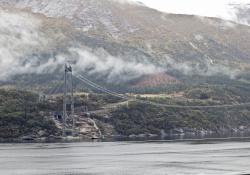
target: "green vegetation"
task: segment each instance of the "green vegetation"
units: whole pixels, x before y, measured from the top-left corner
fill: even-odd
[[[105,123],[109,126],[113,126],[116,132],[119,134],[127,136],[134,134],[155,134],[159,135],[164,131],[165,133],[198,132],[202,130],[219,132],[236,130],[240,128],[250,128],[250,106],[245,106],[228,108],[188,109],[160,107],[151,105],[143,104],[136,102],[130,102],[129,106],[118,107],[102,115],[97,116],[93,116],[97,121],[97,123]],[[11,90],[0,90],[0,138],[17,138],[26,135],[36,135],[41,131],[47,136],[57,134],[61,134],[51,118],[54,111],[62,111],[62,95],[51,96],[50,98],[40,99],[38,95],[30,92]],[[197,86],[191,86],[179,89],[177,92],[171,93],[167,96],[151,97],[143,98],[137,95],[139,99],[165,104],[174,105],[193,106],[198,105],[200,106],[245,103],[250,101],[250,86],[244,82],[234,82],[231,79],[232,86],[215,84],[208,84]],[[82,106],[87,106],[90,111],[102,109],[105,105],[119,103],[123,101],[119,98],[104,94],[92,93],[88,94],[80,92],[76,94],[75,102],[76,110],[80,110]],[[102,118],[106,115],[110,115],[108,117]],[[181,96],[175,96],[176,93]],[[99,127],[106,127],[104,125]]]
[[[45,117],[43,111],[44,107],[39,101],[39,96],[35,94],[29,92],[12,90],[6,90],[0,89],[0,138],[17,138],[21,136],[28,135],[34,135],[43,130],[46,136],[57,133],[56,127],[53,121],[47,117]]]
[[[163,130],[167,133],[169,133],[176,129],[181,128],[186,132],[192,131],[193,132],[204,130],[217,132],[221,132],[224,128],[228,131],[232,131],[232,129],[237,128],[241,126],[249,127],[250,123],[250,108],[245,108],[225,109],[195,110],[167,108],[161,108],[148,105],[140,104],[133,104],[128,108],[123,108],[118,110],[113,113],[113,117],[112,122],[117,132],[122,135],[141,134],[145,133],[152,134],[159,134]]]
[[[40,137],[42,132],[42,136],[45,137],[52,135],[59,135],[61,131],[56,127],[55,123],[52,119],[54,112],[58,112],[62,111],[62,96],[52,96],[49,98],[42,98],[38,95],[34,93],[25,91],[11,90],[0,89],[0,138],[18,138],[24,136],[36,136]],[[104,94],[88,94],[88,98],[86,94],[78,94],[75,100],[75,104],[76,108],[84,106],[87,106],[89,110],[96,110],[107,104],[120,102],[121,100],[119,98]]]
[[[112,122],[117,132],[122,135],[141,134],[147,133],[150,134],[159,134],[163,131],[170,133],[174,131],[178,132],[180,128],[185,132],[197,132],[202,130],[218,132],[237,130],[241,125],[248,129],[250,126],[250,107],[246,106],[226,108],[187,109],[160,107],[132,102],[134,103],[130,103],[129,108],[121,108],[113,112]],[[204,105],[202,106],[210,105],[231,104],[249,102],[250,100],[250,92],[248,88],[239,86],[235,87],[215,86],[202,86],[194,88],[190,88],[185,91],[181,100],[177,98],[143,98],[145,100],[174,105],[182,105],[186,106],[195,105]]]

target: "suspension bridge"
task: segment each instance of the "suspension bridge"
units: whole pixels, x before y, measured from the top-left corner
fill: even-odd
[[[243,107],[250,106],[250,103],[239,103],[231,104],[209,105],[173,105],[154,102],[146,100],[139,99],[135,97],[127,96],[128,95],[118,93],[114,91],[108,89],[92,81],[85,76],[81,74],[74,71],[73,72],[73,68],[70,64],[66,63],[64,67],[64,73],[63,104],[63,114],[62,118],[63,124],[63,136],[67,135],[66,134],[65,132],[67,128],[67,122],[69,118],[72,123],[71,125],[72,127],[72,133],[73,135],[77,135],[76,129],[75,127],[77,115],[80,115],[76,113],[75,114],[74,93],[73,82],[73,78],[97,90],[102,92],[124,100],[124,102],[121,102],[121,105],[127,104],[131,101],[148,105],[152,105],[157,107],[187,109],[203,109],[228,108]],[[89,114],[94,113],[101,113],[105,111],[103,110],[99,110],[95,111],[90,111],[88,112]],[[70,105],[70,111],[66,110],[68,109],[68,105]],[[95,122],[94,125],[96,125]]]

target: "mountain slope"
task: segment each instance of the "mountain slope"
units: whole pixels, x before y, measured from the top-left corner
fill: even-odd
[[[1,0],[0,4],[4,9],[8,8],[10,9],[16,8],[31,16],[35,16],[47,21],[40,26],[42,35],[47,39],[51,38],[49,46],[40,53],[36,51],[29,51],[30,53],[24,57],[28,60],[34,59],[34,54],[40,59],[52,60],[53,64],[62,64],[62,56],[66,57],[76,64],[76,69],[80,71],[87,71],[91,75],[95,75],[95,77],[105,77],[108,82],[125,82],[142,76],[156,74],[160,72],[178,72],[185,75],[194,75],[207,76],[226,75],[233,79],[242,72],[248,72],[250,64],[250,27],[214,18],[208,18],[184,15],[175,15],[163,13],[146,7],[140,4],[130,3],[112,0],[26,0],[20,1],[16,0]],[[29,67],[37,67],[35,63],[27,65],[27,61],[20,62]],[[43,64],[39,63],[39,67],[46,67],[45,60]],[[12,59],[21,59],[17,53]],[[17,13],[15,9],[11,13]],[[39,46],[35,47],[40,50]]]

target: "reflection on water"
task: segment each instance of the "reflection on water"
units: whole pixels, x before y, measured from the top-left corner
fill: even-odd
[[[250,173],[250,144],[249,140],[221,142],[209,140],[210,141],[196,143],[192,141],[186,142],[99,142],[59,143],[44,143],[0,144],[0,174],[7,175],[83,175],[87,174],[108,175],[130,175],[153,174],[157,175],[176,174],[245,174]]]
[[[206,139],[211,140],[209,139],[216,140],[229,140],[233,138],[243,140],[241,139],[250,138],[250,132],[226,132],[224,133],[220,133],[202,134],[189,134],[177,135],[171,134],[173,135],[167,135],[163,137],[132,137],[128,138],[120,137],[109,139],[104,140],[107,141],[146,141],[150,140],[159,141],[177,141],[196,140],[202,140]]]

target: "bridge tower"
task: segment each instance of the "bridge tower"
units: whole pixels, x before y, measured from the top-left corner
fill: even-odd
[[[75,135],[75,117],[74,100],[73,82],[73,70],[71,65],[67,64],[65,64],[64,75],[64,90],[63,107],[63,136],[66,136],[67,120],[68,119],[72,119],[72,123],[73,135]],[[68,116],[67,107],[69,104],[70,106],[70,112]]]

